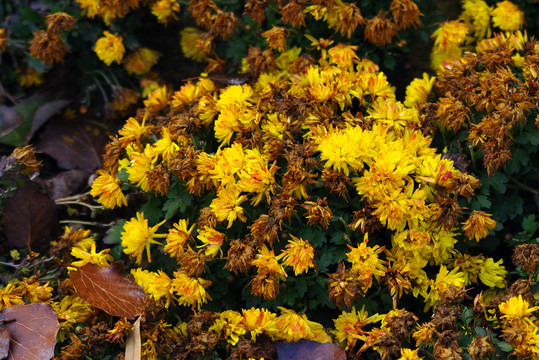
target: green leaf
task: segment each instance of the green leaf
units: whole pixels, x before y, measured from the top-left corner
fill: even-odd
[[[384,67],[390,70],[394,70],[396,66],[396,61],[394,57],[389,55],[384,56],[383,64],[384,62]]]
[[[539,224],[535,220],[535,216],[536,215],[532,214],[531,215],[524,217],[522,221],[522,226],[523,230],[531,234],[535,233],[535,231],[539,228]]]
[[[304,297],[304,296],[307,291],[307,283],[306,279],[302,276],[296,278],[295,285],[294,287],[297,293],[300,298]]]
[[[115,225],[109,228],[103,240],[104,243],[109,245],[114,244],[120,244],[121,242],[121,234],[123,230],[123,227],[126,221],[125,219],[122,219]]]
[[[508,182],[508,177],[503,173],[499,171],[495,174],[495,175],[490,178],[490,184],[497,192],[504,195],[507,189],[506,183]]]
[[[507,343],[503,341],[498,341],[497,340],[496,345],[501,350],[505,352],[511,352],[513,350],[512,346]]]
[[[193,195],[192,195],[183,187],[179,192],[171,192],[168,194],[168,198],[163,205],[163,210],[165,213],[165,218],[168,220],[174,216],[177,212],[184,213],[191,204],[193,199]]]
[[[150,226],[155,224],[162,220],[163,216],[162,206],[162,202],[159,198],[151,197],[146,204],[143,205],[140,210],[144,215],[144,218],[148,220]]]

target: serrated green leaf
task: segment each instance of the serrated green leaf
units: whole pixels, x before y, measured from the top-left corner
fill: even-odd
[[[162,206],[162,202],[159,198],[151,197],[146,204],[143,205],[140,210],[144,215],[144,218],[148,220],[150,226],[157,223],[162,220],[163,216]]]
[[[104,244],[120,244],[121,242],[121,234],[123,230],[123,227],[126,221],[125,219],[122,219],[115,225],[109,228],[103,240]]]
[[[187,192],[186,190],[182,189],[179,193],[173,192],[175,193],[169,193],[168,198],[163,205],[163,210],[165,213],[165,217],[167,220],[173,217],[178,211],[181,213],[185,212],[191,204],[194,196]]]
[[[502,172],[498,171],[496,174],[489,179],[490,185],[500,194],[505,194],[507,187],[506,185],[508,181],[508,177]]]
[[[485,329],[479,326],[476,326],[474,329],[475,333],[483,337],[487,337],[488,335]]]
[[[535,216],[536,215],[532,214],[531,215],[524,217],[522,221],[522,226],[523,230],[531,234],[532,234],[539,228],[539,224],[535,221]]]
[[[307,292],[307,288],[308,288],[306,279],[303,277],[297,277],[295,282],[295,286],[294,287],[297,293],[300,298],[304,297],[305,293]]]

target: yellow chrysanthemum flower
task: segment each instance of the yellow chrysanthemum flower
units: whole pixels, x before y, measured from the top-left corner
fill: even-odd
[[[128,73],[133,74],[139,75],[143,75],[149,72],[152,66],[154,66],[158,61],[161,54],[159,52],[146,48],[142,47],[137,49],[132,53],[127,56],[123,64]]]
[[[425,103],[430,93],[436,77],[430,77],[427,73],[423,73],[422,79],[416,78],[406,87],[406,94],[405,98],[404,105],[408,107],[413,107]]]
[[[38,72],[32,68],[28,68],[24,70],[16,69],[17,77],[17,83],[23,87],[40,86],[43,82],[43,77],[44,73]],[[0,52],[1,50],[1,38],[0,40]]]
[[[89,18],[93,18],[99,13],[100,5],[101,0],[76,0],[82,10],[82,14],[85,16]]]
[[[144,218],[144,214],[137,211],[136,218],[131,218],[131,220],[126,221],[123,227],[123,231],[121,234],[121,244],[125,251],[123,252],[136,258],[136,263],[141,264],[144,249],[146,249],[148,262],[151,262],[150,245],[153,244],[157,244],[161,245],[161,243],[153,239],[163,237],[167,235],[160,235],[156,234],[157,229],[167,220],[165,220],[152,227],[148,227],[148,220]]]
[[[215,320],[214,324],[210,327],[208,331],[210,331],[223,334],[228,343],[232,345],[236,345],[241,337],[246,331],[242,323],[243,318],[241,314],[235,311],[231,310],[226,310],[219,314],[219,318]]]
[[[98,39],[95,45],[94,50],[101,61],[102,61],[109,66],[114,62],[119,63],[121,62],[125,52],[125,48],[123,44],[123,40],[122,36],[112,34],[108,31],[104,31],[103,34],[104,36]]]
[[[400,352],[401,357],[398,359],[396,360],[423,360],[424,358],[420,356],[419,355],[418,353],[419,349],[411,350],[413,349],[406,348],[402,348],[401,347]]]
[[[140,268],[136,268],[131,270],[131,274],[134,278],[135,282],[139,285],[143,287],[146,294],[157,300],[161,298],[165,298],[165,308],[169,306],[171,298],[172,287],[172,281],[167,274],[160,270],[156,273],[157,272],[151,272]]]
[[[474,239],[477,241],[484,238],[488,235],[490,230],[493,230],[496,226],[496,221],[491,219],[491,215],[486,213],[482,211],[474,210],[470,215],[470,217],[463,224],[463,229],[468,239]]]
[[[292,239],[288,243],[285,250],[278,256],[283,259],[282,266],[292,266],[296,276],[302,273],[307,272],[310,267],[315,267],[314,260],[314,249],[310,243],[306,240],[290,235]]]
[[[186,57],[198,62],[202,62],[206,60],[207,56],[197,45],[196,47],[198,37],[202,34],[202,31],[192,27],[187,27],[182,29],[180,33],[181,38],[180,43],[183,55]]]
[[[215,257],[220,250],[220,249],[223,244],[225,238],[225,234],[218,231],[212,228],[206,226],[203,230],[199,229],[197,238],[204,244],[198,247],[206,248],[204,254],[208,256]]]
[[[490,15],[491,9],[485,1],[481,0],[464,0],[462,4],[463,10],[461,16],[469,27],[470,34],[477,40],[481,40],[490,35]]]
[[[353,307],[350,312],[343,311],[341,315],[334,319],[335,328],[332,332],[335,336],[338,342],[345,345],[345,350],[353,349],[359,339],[363,341],[366,339],[366,331],[365,327],[370,324],[381,321],[384,317],[384,315],[375,314],[370,316],[364,308],[358,311]]]
[[[178,301],[179,304],[199,308],[209,300],[212,300],[210,296],[205,289],[211,285],[212,281],[199,278],[195,278],[191,277],[182,271],[178,271],[174,273],[174,277],[172,280],[172,290],[179,296]]]
[[[251,340],[256,340],[256,336],[261,334],[265,334],[270,336],[279,330],[275,327],[275,322],[277,315],[273,313],[266,309],[251,308],[247,310],[242,310],[243,319],[242,320],[242,324],[246,332],[251,334]]]
[[[531,316],[539,307],[539,306],[535,306],[531,307],[528,301],[524,300],[519,293],[518,297],[513,296],[506,301],[500,304],[498,307],[504,318],[513,319],[519,319]]]
[[[115,259],[109,254],[110,249],[105,249],[99,252],[96,251],[96,246],[95,241],[91,245],[89,252],[86,248],[81,248],[75,245],[71,251],[71,255],[76,258],[80,259],[80,260],[72,262],[70,266],[80,267],[88,263],[95,264],[104,267],[109,267],[111,262]]]
[[[227,228],[230,228],[235,220],[238,219],[244,222],[247,220],[244,214],[243,207],[239,206],[248,199],[246,195],[240,195],[240,190],[234,187],[225,187],[218,190],[216,197],[211,201],[210,207],[219,222],[228,221]]]
[[[296,342],[302,339],[312,340],[319,342],[330,342],[331,340],[330,336],[326,333],[321,324],[309,320],[305,314],[297,314],[295,311],[281,307],[278,307],[282,314],[276,318],[275,326],[279,332],[274,336],[278,339],[288,342]]]
[[[152,14],[157,18],[160,23],[166,24],[173,20],[178,20],[177,14],[180,10],[180,4],[175,0],[159,0],[152,4],[151,9]]]
[[[99,175],[92,183],[90,194],[94,197],[98,197],[97,201],[106,207],[110,209],[127,205],[127,201],[121,189],[119,179],[103,170],[96,171]]]
[[[492,21],[494,25],[502,30],[507,31],[516,31],[522,29],[524,22],[524,13],[520,10],[518,6],[510,1],[502,1],[497,3],[494,9],[491,14],[492,16]]]
[[[170,229],[166,239],[166,244],[164,247],[164,251],[176,258],[183,254],[185,247],[188,243],[195,225],[193,225],[188,229],[189,219],[181,219],[172,226],[174,227]]]

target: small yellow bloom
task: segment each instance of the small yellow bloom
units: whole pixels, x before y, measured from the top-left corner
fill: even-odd
[[[406,87],[406,95],[404,105],[408,107],[413,107],[425,103],[430,93],[436,77],[431,77],[426,73],[424,73],[422,79],[416,78]]]
[[[165,86],[160,86],[155,89],[149,94],[147,99],[144,100],[144,104],[152,114],[155,114],[167,106],[168,100],[170,96],[170,90]]]
[[[492,17],[492,21],[494,25],[502,30],[507,31],[515,31],[519,30],[523,27],[524,23],[524,13],[520,10],[518,6],[510,1],[502,1],[497,3],[495,9],[491,12]]]
[[[242,326],[242,322],[243,318],[241,314],[235,311],[231,310],[227,310],[222,312],[208,331],[213,331],[217,333],[222,333],[227,340],[231,345],[236,345],[241,337],[246,331]]]
[[[153,15],[157,18],[160,23],[166,24],[173,20],[178,20],[177,14],[180,10],[180,4],[175,0],[157,0],[151,7],[151,11]]]
[[[262,37],[266,38],[268,45],[273,49],[277,50],[281,52],[286,52],[287,50],[286,40],[288,36],[288,32],[287,28],[274,26],[272,28],[266,31],[261,34]]]
[[[400,353],[401,357],[397,360],[420,360],[424,359],[424,358],[418,355],[418,349],[414,350],[407,348],[401,348]]]
[[[202,62],[206,60],[207,56],[197,45],[197,40],[202,33],[203,32],[193,27],[187,27],[182,29],[180,33],[180,43],[183,55],[186,57],[198,62]]]
[[[195,226],[196,225],[192,225],[188,230],[189,219],[181,219],[172,226],[174,227],[170,229],[166,239],[167,242],[163,250],[173,257],[178,257],[183,253],[188,242],[191,237],[191,234]]]
[[[230,228],[235,220],[238,219],[245,223],[246,219],[243,209],[240,205],[247,199],[247,195],[240,195],[240,190],[234,187],[226,187],[219,190],[216,198],[214,198],[210,206],[218,221],[221,222],[226,220],[228,223],[227,228]]]
[[[98,170],[99,177],[96,178],[92,184],[91,190],[90,194],[95,197],[99,196],[97,201],[106,207],[110,209],[127,205],[127,201],[121,189],[118,178],[109,174],[103,170]]]
[[[496,221],[492,220],[491,215],[481,211],[474,210],[470,215],[470,217],[463,224],[463,229],[468,239],[474,239],[477,241],[488,236],[489,230],[493,230],[496,226]]]
[[[242,324],[246,331],[251,334],[251,340],[256,340],[256,336],[262,334],[271,335],[278,331],[275,326],[275,322],[277,315],[265,309],[252,308],[247,310],[242,310],[243,319],[242,320]]]
[[[167,235],[159,235],[155,234],[157,230],[166,220],[163,221],[152,227],[148,227],[148,220],[144,218],[144,214],[137,211],[136,218],[126,221],[123,227],[123,231],[121,234],[121,244],[124,249],[124,253],[136,257],[136,263],[141,264],[144,249],[146,249],[148,260],[151,263],[150,246],[152,244],[157,244],[161,245],[161,243],[155,240],[156,237],[164,237]]]
[[[283,261],[283,266],[292,266],[296,276],[302,273],[307,272],[310,267],[315,267],[314,260],[314,249],[310,243],[306,240],[290,235],[292,239],[288,243],[286,246],[286,250],[283,251],[279,257],[282,257]]]
[[[16,69],[17,77],[17,83],[23,87],[40,86],[43,82],[43,72],[38,72],[32,68],[28,68],[24,70]],[[0,40],[0,52],[1,50],[1,38]]]
[[[171,289],[179,296],[178,301],[180,305],[186,305],[200,309],[201,305],[212,299],[205,289],[211,285],[212,281],[199,278],[194,278],[181,271],[176,271],[172,280]]]
[[[96,246],[95,241],[91,245],[89,251],[83,248],[77,247],[76,245],[72,248],[71,253],[72,256],[81,260],[76,261],[72,262],[71,266],[77,267],[81,267],[88,263],[95,264],[104,267],[109,267],[111,262],[113,261],[113,257],[109,253],[111,249],[105,249],[99,252],[96,251]]]
[[[499,309],[503,316],[501,317],[510,319],[527,317],[533,314],[539,307],[537,306],[529,307],[528,301],[524,300],[519,293],[518,297],[512,297],[508,300],[504,302],[499,305]]]
[[[149,72],[152,66],[156,64],[160,57],[160,53],[156,51],[147,48],[141,47],[132,53],[127,56],[123,64],[128,73],[133,74],[139,75],[143,75]]]
[[[95,45],[94,50],[99,58],[102,61],[109,66],[114,62],[120,64],[125,52],[125,48],[123,44],[123,38],[118,35],[112,34],[108,31],[104,31],[103,34],[104,36],[98,39]]]
[[[206,226],[204,230],[200,230],[197,238],[204,244],[198,247],[204,247],[205,249],[204,254],[208,256],[215,257],[220,250],[225,238],[225,234],[222,233],[212,228]]]

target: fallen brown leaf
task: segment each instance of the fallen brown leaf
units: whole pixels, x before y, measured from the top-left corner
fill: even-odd
[[[24,304],[20,304],[4,309],[0,314],[0,320],[5,322],[5,327],[7,327],[11,335],[8,358],[8,360],[50,360],[53,356],[56,343],[56,336],[59,329],[60,325],[57,319],[57,315],[49,304],[33,303],[28,305]]]
[[[104,311],[111,315],[133,319],[141,314],[144,308],[144,304],[146,297],[142,287],[138,285],[130,278],[122,274],[120,265],[114,263],[109,267],[104,267],[90,263],[70,272],[70,277],[78,295],[85,300],[91,305]]]
[[[55,204],[47,195],[40,192],[31,181],[26,181],[25,186],[18,188],[15,194],[11,197],[7,199],[4,211],[3,223],[8,245],[19,248],[28,247],[38,247],[47,243],[47,238],[54,233],[58,225]]]
[[[320,343],[315,341],[305,340],[301,340],[294,343],[279,342],[274,344],[277,351],[279,360],[346,360],[346,354],[343,348],[333,343]]]
[[[1,325],[0,328],[0,359],[3,359],[7,357],[9,353],[9,347],[11,338],[11,334],[9,330],[6,325]]]

